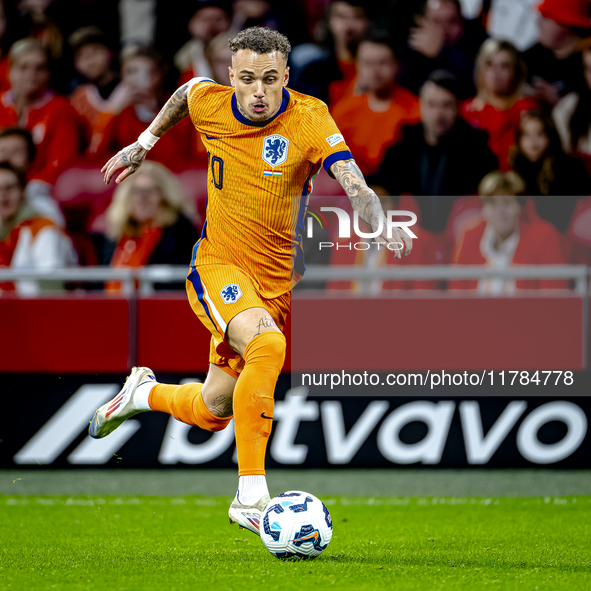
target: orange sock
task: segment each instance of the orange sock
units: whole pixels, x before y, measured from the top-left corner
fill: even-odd
[[[214,432],[223,430],[232,419],[232,416],[226,417],[217,417],[208,410],[203,400],[201,392],[203,384],[199,383],[188,383],[181,386],[175,385],[158,384],[152,388],[149,398],[149,404],[152,410],[164,412],[170,414],[178,420],[192,426],[197,426],[205,430]]]
[[[234,409],[236,442],[238,456],[239,476],[250,475],[265,475],[265,457],[267,442],[271,432],[274,403],[274,389],[285,359],[286,345],[285,337],[280,332],[266,332],[253,338],[246,347],[243,357],[246,364],[237,381],[234,393],[233,405]]]

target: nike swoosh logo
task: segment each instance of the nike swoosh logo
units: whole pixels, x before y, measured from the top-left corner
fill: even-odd
[[[219,139],[219,138],[214,136],[210,136],[206,135],[206,139],[211,140],[215,139]]]
[[[270,417],[266,416],[264,412],[260,414],[262,418],[272,420],[273,418],[274,417]]]

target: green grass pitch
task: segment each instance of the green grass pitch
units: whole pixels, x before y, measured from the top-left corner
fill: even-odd
[[[319,559],[303,562],[281,562],[268,553],[257,536],[227,524],[228,497],[176,496],[59,496],[1,495],[0,500],[0,590],[90,589],[95,590],[166,590],[311,589],[368,590],[385,589],[408,590],[579,590],[591,589],[591,496],[523,498],[397,497],[324,497],[334,521],[334,537],[328,549]]]

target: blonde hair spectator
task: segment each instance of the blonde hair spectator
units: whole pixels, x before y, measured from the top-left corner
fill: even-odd
[[[152,180],[160,195],[160,202],[151,225],[161,228],[165,228],[174,224],[177,220],[179,213],[196,222],[196,214],[193,204],[188,201],[180,184],[174,175],[162,165],[156,162],[146,161],[138,171],[127,181],[121,184],[114,193],[112,202],[107,211],[107,236],[114,241],[118,241],[123,235],[132,236],[138,235],[141,229],[141,225],[132,213],[132,192],[138,180],[148,176]]]
[[[526,79],[526,66],[517,49],[510,42],[488,39],[482,45],[477,55],[474,74],[477,91],[477,97],[487,104],[495,104],[501,100],[506,103],[505,108],[510,106],[522,96]],[[492,81],[487,75],[485,69],[490,69],[494,66],[501,70],[507,67],[507,60],[501,60],[495,64],[494,58],[502,53],[508,54],[512,69],[512,73],[509,81],[504,73],[496,74]]]
[[[520,175],[512,171],[505,172],[499,171],[493,171],[485,176],[479,184],[478,192],[483,203],[488,203],[492,201],[492,197],[504,195],[511,196],[519,196],[525,194],[525,183]]]
[[[13,65],[19,58],[32,52],[39,51],[46,55],[49,62],[49,53],[45,45],[40,40],[31,37],[27,37],[19,40],[14,43],[10,49],[8,57],[10,65]]]

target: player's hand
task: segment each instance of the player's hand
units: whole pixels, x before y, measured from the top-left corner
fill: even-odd
[[[393,251],[396,258],[402,258],[403,253],[405,257],[409,255],[413,246],[411,237],[401,230],[397,229],[392,229],[392,238],[388,238],[386,229],[381,235],[374,239],[378,243],[383,245],[388,248],[389,243],[390,245],[389,249]]]
[[[124,148],[108,161],[101,170],[104,174],[104,181],[107,185],[119,169],[124,169],[122,173],[115,179],[115,183],[119,184],[138,169],[144,161],[148,151],[141,147],[138,142],[136,142]]]

